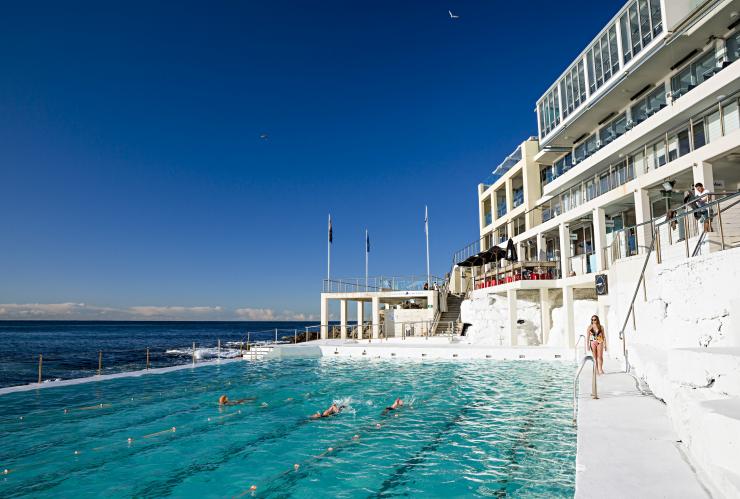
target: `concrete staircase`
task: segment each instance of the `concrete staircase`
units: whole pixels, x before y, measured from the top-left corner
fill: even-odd
[[[643,365],[642,373],[656,394],[668,403],[668,409],[675,428],[693,462],[718,497],[740,497],[740,414],[740,347],[688,348],[671,349],[664,353],[642,347],[640,354]]]
[[[447,295],[447,310],[440,315],[440,319],[434,334],[446,335],[447,334],[453,334],[456,332],[456,328],[460,314],[460,308],[464,297],[462,296],[451,293]]]

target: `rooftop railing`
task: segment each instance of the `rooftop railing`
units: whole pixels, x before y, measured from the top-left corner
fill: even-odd
[[[328,293],[365,292],[396,291],[421,291],[427,289],[434,289],[435,286],[440,287],[444,285],[446,279],[435,276],[430,276],[427,283],[427,275],[412,275],[408,276],[372,276],[367,278],[342,278],[323,280],[323,292]]]

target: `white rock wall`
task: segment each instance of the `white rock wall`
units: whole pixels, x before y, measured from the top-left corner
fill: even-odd
[[[495,346],[511,344],[508,330],[509,318],[508,302],[505,295],[498,295],[487,290],[478,290],[471,293],[470,299],[464,301],[461,306],[461,322],[472,324],[467,331],[468,343]],[[517,344],[521,346],[534,346],[543,344],[541,331],[542,319],[539,300],[521,299],[517,296],[516,320],[524,322],[517,325]],[[563,327],[562,306],[551,309],[552,320],[547,343],[548,347],[569,347],[570,345]],[[576,337],[585,330],[591,317],[597,310],[597,302],[593,300],[574,300],[574,314]]]

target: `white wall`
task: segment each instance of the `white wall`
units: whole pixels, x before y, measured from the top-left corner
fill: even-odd
[[[434,319],[434,309],[430,308],[420,309],[403,309],[393,308],[385,311],[385,330],[387,337],[401,337],[404,329],[404,323],[413,323],[414,333],[419,335],[426,331],[426,328],[431,327],[431,324]],[[426,321],[429,324],[419,324]]]

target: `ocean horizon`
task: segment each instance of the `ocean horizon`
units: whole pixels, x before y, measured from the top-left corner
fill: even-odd
[[[39,355],[42,355],[42,379],[46,382],[97,375],[100,360],[103,374],[145,369],[149,349],[149,367],[163,367],[192,362],[194,342],[196,360],[212,359],[219,355],[217,342],[221,341],[220,357],[229,358],[238,356],[242,342],[274,340],[276,329],[278,339],[305,332],[307,326],[316,326],[317,321],[239,321],[107,320],[2,320],[0,324],[0,341],[4,347],[0,351],[0,387],[23,385],[38,382]]]

